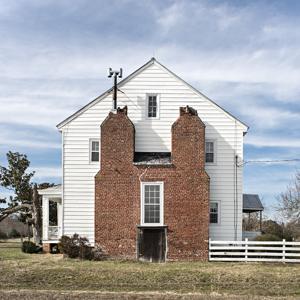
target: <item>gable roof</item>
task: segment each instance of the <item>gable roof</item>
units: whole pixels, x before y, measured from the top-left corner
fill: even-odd
[[[166,71],[186,85],[196,93],[210,102],[215,106],[223,111],[227,115],[231,118],[239,122],[243,126],[245,127],[244,132],[246,133],[249,127],[249,126],[244,123],[227,111],[212,100],[203,94],[198,90],[185,81],[167,68],[159,62],[153,57],[149,61],[136,70],[118,83],[118,88],[122,87],[127,82],[147,68],[155,63]],[[88,109],[95,104],[99,102],[113,91],[113,86],[99,96],[93,100],[73,114],[58,124],[56,128],[60,129],[67,124],[76,118]]]

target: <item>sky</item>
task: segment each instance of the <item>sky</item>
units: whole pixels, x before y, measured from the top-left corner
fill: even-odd
[[[167,67],[251,127],[244,142],[244,160],[257,160],[300,159],[300,1],[201,1],[138,1],[122,0],[98,1],[0,0],[0,165],[6,165],[6,151],[18,151],[27,155],[31,162],[31,168],[36,171],[35,181],[61,183],[61,137],[56,125],[110,87],[111,82],[106,75],[107,67],[123,68],[125,77],[154,56]],[[244,166],[244,193],[259,193],[266,208],[266,214],[273,214],[276,198],[293,179],[295,172],[300,169],[300,162],[280,163],[249,163]],[[5,196],[7,192],[1,189],[0,196]]]

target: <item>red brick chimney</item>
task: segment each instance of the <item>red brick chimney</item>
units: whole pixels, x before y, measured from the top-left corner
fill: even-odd
[[[127,115],[127,105],[122,109],[118,108],[116,113],[110,112],[108,116],[101,125],[101,170],[106,171],[110,171],[123,169],[132,166],[134,155],[135,145],[134,147],[135,133],[135,129],[133,124]]]
[[[175,166],[181,168],[189,168],[204,169],[205,165],[205,124],[201,120],[198,115],[196,110],[188,106],[184,107],[180,107],[180,115],[178,119],[173,123],[172,128],[172,161]]]

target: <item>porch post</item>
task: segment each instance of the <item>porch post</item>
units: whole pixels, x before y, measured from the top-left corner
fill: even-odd
[[[48,197],[43,195],[42,201],[43,215],[43,234],[42,241],[50,239],[48,237],[49,215],[49,199]]]
[[[260,211],[260,232],[262,232],[262,211]]]

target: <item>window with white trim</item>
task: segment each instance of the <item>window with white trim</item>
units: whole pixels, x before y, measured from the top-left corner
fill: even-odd
[[[99,148],[100,146],[99,140],[90,140],[90,161],[93,162],[99,162],[100,154]]]
[[[151,182],[147,183],[143,182],[142,185],[142,194],[141,217],[141,221],[142,225],[163,225],[163,182]]]
[[[217,202],[211,202],[210,205],[210,223],[213,224],[218,224],[219,222],[219,203]]]
[[[153,118],[154,119],[159,117],[159,98],[157,94],[147,94],[147,117],[151,119]]]
[[[205,144],[205,159],[206,163],[215,163],[215,142],[213,141],[206,141]]]

